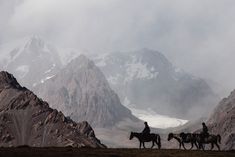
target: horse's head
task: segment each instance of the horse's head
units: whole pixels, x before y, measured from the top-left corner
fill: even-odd
[[[135,133],[131,132],[129,140],[132,140],[134,136],[134,134]]]
[[[173,133],[169,133],[168,136],[168,141],[170,141],[173,137]]]

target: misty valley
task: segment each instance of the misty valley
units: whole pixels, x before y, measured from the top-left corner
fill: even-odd
[[[0,0],[0,157],[78,157],[210,157],[235,157],[235,61],[235,0],[149,0],[145,1],[129,0]]]
[[[235,104],[235,92],[233,91],[228,97],[221,100],[214,90],[208,85],[206,81],[190,74],[181,69],[176,67],[160,52],[146,48],[128,52],[114,52],[98,54],[69,53],[65,57],[60,49],[46,42],[40,37],[35,35],[1,47],[0,70],[0,147],[7,147],[37,147],[106,148],[138,148],[143,146],[156,148],[161,149],[189,149],[192,143],[192,149],[208,149],[215,146],[214,150],[234,150],[235,146],[234,126]],[[206,123],[209,134],[203,141],[201,135],[202,129],[201,122]],[[149,129],[150,133],[146,134],[141,133],[144,127]]]

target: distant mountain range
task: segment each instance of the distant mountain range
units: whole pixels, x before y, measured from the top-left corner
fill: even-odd
[[[89,122],[93,127],[99,127],[103,128],[116,126],[118,122],[129,120],[135,122],[141,121],[132,115],[131,111],[122,105],[117,94],[110,88],[108,83],[104,75],[99,69],[93,62],[83,55],[82,55],[77,58],[73,60],[52,78],[39,85],[35,89],[36,93],[45,100],[49,102],[52,107],[62,111],[68,116],[70,116],[73,120],[78,121],[85,120]]]
[[[162,114],[183,119],[195,119],[202,116],[207,115],[209,110],[213,109],[218,99],[217,97],[205,81],[186,73],[182,70],[175,67],[159,52],[147,49],[142,49],[137,51],[121,53],[122,52],[104,54],[90,55],[87,57],[91,58],[104,74],[113,90],[117,93],[122,103],[130,109],[135,108],[144,112],[147,110],[151,110],[158,114]],[[73,51],[65,53],[69,55],[61,55],[60,51],[37,36],[32,36],[32,37],[16,43],[5,46],[3,44],[0,48],[1,57],[0,61],[1,69],[6,70],[14,74],[21,84],[29,88],[36,89],[36,86],[42,84],[56,75],[73,59],[77,57],[76,53]],[[64,65],[61,63],[67,63]]]
[[[170,117],[162,117],[161,124],[174,122],[178,124],[185,124],[184,120],[173,118],[172,117],[194,120],[203,116],[208,117],[208,113],[214,109],[217,102],[218,98],[204,80],[193,76],[174,66],[159,52],[147,49],[143,49],[131,52],[123,52],[89,55],[92,60],[83,55],[77,57],[76,52],[62,58],[58,50],[37,36],[34,36],[23,41],[12,44],[0,46],[0,70],[6,70],[14,74],[21,84],[31,89],[40,97],[49,102],[50,106],[27,89],[21,86],[12,75],[6,72],[0,72],[0,117],[1,121],[0,146],[16,146],[20,145],[41,146],[72,146],[81,147],[85,146],[94,147],[104,147],[96,137],[92,128],[94,128],[100,139],[104,140],[106,144],[115,147],[129,146],[133,148],[133,142],[128,141],[129,131],[135,131],[140,132],[144,127],[142,121],[138,119],[135,115],[143,119],[147,119],[151,122],[156,120],[157,114],[164,114]],[[216,134],[218,133],[222,135],[223,149],[234,149],[234,117],[235,91],[227,98],[223,99],[210,117],[208,122],[211,132]],[[197,131],[201,126],[201,121],[205,121],[208,118],[199,120],[195,123],[190,122],[185,126],[177,129],[191,131]],[[153,133],[160,131],[152,129]],[[85,121],[80,123],[75,122]]]
[[[106,146],[102,144],[95,136],[94,132],[90,125],[86,122],[77,123],[70,119],[65,117],[63,113],[59,112],[55,109],[50,108],[48,104],[37,97],[36,95],[26,88],[21,86],[13,76],[7,72],[2,71],[4,72],[0,72],[0,139],[0,146],[3,147],[21,146],[24,145],[38,147],[55,146],[62,147],[66,146],[79,147],[84,147],[103,148]]]
[[[208,114],[209,111],[214,108],[214,104],[217,102],[218,98],[204,80],[193,76],[185,72],[181,69],[174,67],[167,59],[164,55],[157,51],[146,49],[141,49],[141,50],[130,52],[118,52],[92,56],[92,58],[105,75],[111,86],[118,94],[123,104],[132,108],[145,109],[147,108],[161,114],[187,119],[197,118]]]
[[[2,70],[6,70],[14,74],[15,76],[19,81],[21,83],[25,86],[29,88],[31,88],[37,85],[38,84],[42,83],[56,74],[62,66],[57,50],[51,45],[43,41],[40,37],[36,36],[32,36],[31,38],[24,39],[23,42],[18,42],[5,46],[8,47],[12,47],[10,48],[0,48],[0,53],[2,53],[2,55],[0,61],[2,64]],[[8,50],[7,54],[5,51],[7,51]]]

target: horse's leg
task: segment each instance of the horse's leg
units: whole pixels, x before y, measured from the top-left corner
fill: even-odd
[[[191,141],[191,146],[190,151],[193,147],[194,143],[192,142]]]
[[[181,142],[179,142],[179,149],[181,149]]]
[[[158,139],[158,141],[157,146],[158,144],[158,149],[161,149],[161,138],[159,134]]]
[[[145,142],[143,142],[143,147],[146,148],[145,146]]]
[[[203,143],[200,142],[199,145],[199,151],[200,149],[204,150],[204,146]]]
[[[182,145],[184,149],[185,151],[186,149],[184,145],[184,142],[182,142]]]
[[[217,142],[215,144],[217,147],[220,152],[220,147]]]
[[[153,139],[151,149],[154,147],[154,141]]]
[[[139,149],[141,149],[142,143],[140,140]]]
[[[212,141],[211,146],[211,151],[214,147],[214,143]]]
[[[204,146],[206,145],[202,144],[201,146],[203,151],[205,150]]]
[[[198,147],[197,142],[194,143],[197,149],[199,149],[199,145]]]

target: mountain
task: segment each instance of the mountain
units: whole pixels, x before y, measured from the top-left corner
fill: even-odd
[[[164,55],[157,51],[146,49],[141,49],[141,50],[130,52],[117,52],[91,56],[95,63],[102,71],[105,75],[112,88],[119,96],[123,104],[131,108],[145,109],[152,110],[159,114],[164,114],[180,118],[189,119],[200,117],[207,114],[207,111],[211,110],[217,99],[216,95],[213,92],[206,82],[189,74],[178,68],[175,68],[167,59]]]
[[[58,109],[65,113],[65,115],[70,117],[76,121],[81,120],[85,120],[89,122],[93,127],[98,127],[105,128],[115,126],[118,122],[129,120],[134,122],[138,122],[139,120],[131,114],[131,111],[122,105],[117,94],[110,88],[108,83],[104,75],[99,69],[93,62],[83,55],[80,55],[79,57],[73,60],[52,78],[37,86],[35,88],[36,93],[45,100],[49,102],[51,106]]]
[[[2,70],[6,70],[14,74],[20,83],[29,88],[31,88],[36,85],[42,83],[46,80],[52,77],[58,72],[62,65],[59,55],[56,49],[51,45],[47,43],[41,38],[38,36],[34,35],[19,42],[11,43],[7,45],[0,46],[0,53],[2,53],[0,62],[0,66],[2,63]]]
[[[63,115],[63,113],[49,107],[48,103],[41,100],[33,93],[26,88],[21,86],[13,76],[7,72],[2,71],[0,74],[0,142],[0,146],[4,147],[25,145],[37,147],[54,146],[58,146],[63,147],[65,146],[82,147],[104,148],[105,146],[96,138],[93,130],[90,125],[86,122],[77,123],[68,118]]]
[[[210,117],[207,123],[208,123],[210,130],[211,133],[216,134],[220,134],[222,138],[221,144],[222,142],[222,148],[226,150],[231,150],[231,149],[235,150],[235,89],[228,97],[223,99],[218,105]]]

